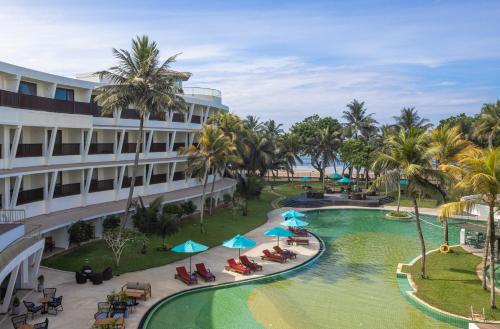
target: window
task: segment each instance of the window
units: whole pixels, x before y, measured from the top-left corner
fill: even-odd
[[[74,101],[74,90],[70,89],[60,88],[56,88],[55,97],[55,99],[67,101]]]
[[[37,94],[37,85],[34,83],[27,82],[23,81],[21,81],[19,87],[19,93],[27,95],[36,96]]]

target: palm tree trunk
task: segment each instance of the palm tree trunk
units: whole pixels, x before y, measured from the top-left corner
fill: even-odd
[[[215,166],[213,172],[213,177],[211,186],[210,201],[210,207],[209,212],[210,216],[212,215],[213,211],[214,203],[213,205],[214,197],[215,181],[217,170],[217,169]]]
[[[490,236],[489,240],[490,248],[490,265],[489,269],[490,279],[490,308],[496,309],[495,296],[496,296],[495,285],[495,258],[494,254],[495,244],[496,237],[495,239],[494,216],[494,212],[495,202],[490,203],[489,212],[488,225],[490,229]]]
[[[486,243],[484,253],[483,269],[482,278],[482,286],[483,290],[487,291],[487,283],[486,281],[487,271],[489,251],[490,228],[490,227],[491,226],[487,225],[486,238]]]
[[[337,170],[336,165],[336,161],[334,158],[333,163],[334,171],[336,174]]]
[[[414,208],[416,225],[417,226],[417,230],[420,243],[421,253],[421,277],[425,279],[426,277],[427,279],[426,272],[426,250],[425,243],[424,239],[420,222],[418,204],[415,196],[412,196]]]
[[[203,186],[201,203],[200,208],[200,229],[202,233],[205,233],[204,222],[204,210],[206,195],[206,189],[208,181],[208,165],[205,170],[204,181]]]
[[[125,227],[130,215],[129,211],[132,201],[136,178],[137,174],[139,159],[141,148],[143,136],[144,117],[141,114],[140,119],[139,133],[136,139],[136,146],[134,162],[133,166],[133,174],[131,180],[127,202],[126,204],[124,220],[122,224],[122,229]]]
[[[398,214],[400,210],[401,193],[401,188],[400,179],[398,182],[398,192],[397,209]],[[387,181],[386,183],[386,195],[387,193]]]
[[[369,177],[369,173],[368,168],[365,168],[365,188],[368,189]]]
[[[443,227],[444,231],[444,243],[445,245],[449,245],[449,237],[448,230],[449,232],[448,225],[448,220],[446,219],[444,219]]]

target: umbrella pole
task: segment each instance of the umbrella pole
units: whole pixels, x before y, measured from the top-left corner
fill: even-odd
[[[242,256],[241,255],[241,248],[238,248],[238,257]]]
[[[190,271],[189,271],[191,275],[192,266],[191,265],[192,264],[191,259],[191,255],[190,253]]]
[[[277,236],[277,245],[279,248],[279,236]]]

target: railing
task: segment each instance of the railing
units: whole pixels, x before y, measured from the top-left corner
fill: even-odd
[[[150,147],[150,152],[166,152],[166,144],[164,143],[152,143]]]
[[[160,121],[165,121],[165,114],[163,113],[159,114],[161,113],[157,113],[153,114],[150,114],[149,119],[149,120]]]
[[[17,201],[17,205],[20,205],[44,200],[44,188],[42,187],[43,188],[38,188],[34,189],[26,190],[19,191]]]
[[[64,197],[73,195],[77,195],[80,194],[80,183],[71,183],[73,184],[56,185],[54,191],[54,198]]]
[[[139,114],[136,110],[130,109],[123,109],[121,112],[121,118],[124,119],[140,119]]]
[[[179,148],[187,146],[184,144],[186,143],[174,143],[173,147],[173,151],[178,151]]]
[[[114,152],[114,143],[91,143],[89,149],[89,154],[113,154]]]
[[[199,115],[192,115],[191,122],[192,123],[197,124],[201,124],[201,116]]]
[[[54,146],[53,155],[56,156],[78,155],[80,154],[80,144],[78,143],[65,143],[63,144],[55,144]]]
[[[107,180],[92,180],[90,184],[89,191],[90,193],[102,191],[113,190],[114,188],[114,179],[109,179]]]
[[[121,153],[135,153],[136,151],[136,143],[124,143],[122,147],[122,149]],[[140,152],[142,152],[143,148],[143,144],[141,142]]]
[[[124,177],[123,180],[122,184],[122,188],[127,188],[131,186],[131,183],[132,177]],[[143,177],[141,176],[137,176],[135,180],[135,182],[134,186],[142,186],[143,184]]]
[[[172,118],[172,122],[179,122],[184,123],[185,121],[185,115],[182,113],[173,113]]]
[[[173,181],[184,180],[185,178],[185,172],[181,171],[183,172],[175,172],[173,176]]]
[[[17,224],[24,223],[25,221],[25,210],[17,209],[4,209],[0,210],[0,224]]]
[[[43,156],[43,144],[18,144],[17,150],[16,153],[16,157],[20,158],[21,157],[38,157]]]
[[[203,96],[207,96],[221,99],[221,91],[220,91],[216,89],[209,88],[195,87],[183,87],[183,93],[184,95],[193,96],[199,95]]]
[[[167,180],[167,175],[165,174],[152,174],[150,180],[150,184],[156,184],[165,183]]]

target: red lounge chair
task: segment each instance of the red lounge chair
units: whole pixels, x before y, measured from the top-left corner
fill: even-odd
[[[240,256],[239,258],[242,264],[247,267],[251,269],[253,271],[259,271],[263,269],[262,266],[252,261],[246,256]]]
[[[287,244],[290,245],[309,245],[309,240],[307,239],[298,239],[294,237],[291,237],[287,239]]]
[[[293,236],[300,237],[308,237],[310,236],[308,231],[305,229],[299,229],[290,227],[289,230],[295,235]]]
[[[182,281],[188,285],[197,283],[197,281],[196,277],[188,273],[185,267],[183,266],[176,268],[177,274],[174,275],[175,279],[178,279]]]
[[[277,253],[284,256],[290,258],[288,259],[293,259],[297,257],[297,254],[290,250],[284,249],[286,250],[284,250],[278,246],[274,246],[273,248],[276,252]]]
[[[214,274],[211,273],[209,269],[206,268],[204,263],[200,263],[195,265],[196,269],[195,274],[199,275],[200,277],[204,279],[204,281],[215,281],[216,278]]]
[[[242,264],[238,264],[234,259],[228,259],[227,262],[229,266],[225,266],[226,271],[227,270],[236,272],[242,274],[249,274],[251,271],[251,269],[247,267]]]
[[[283,263],[285,262],[287,258],[281,255],[276,254],[272,254],[268,249],[264,249],[266,250],[263,250],[263,256],[261,256],[261,259],[266,260],[268,260]]]

